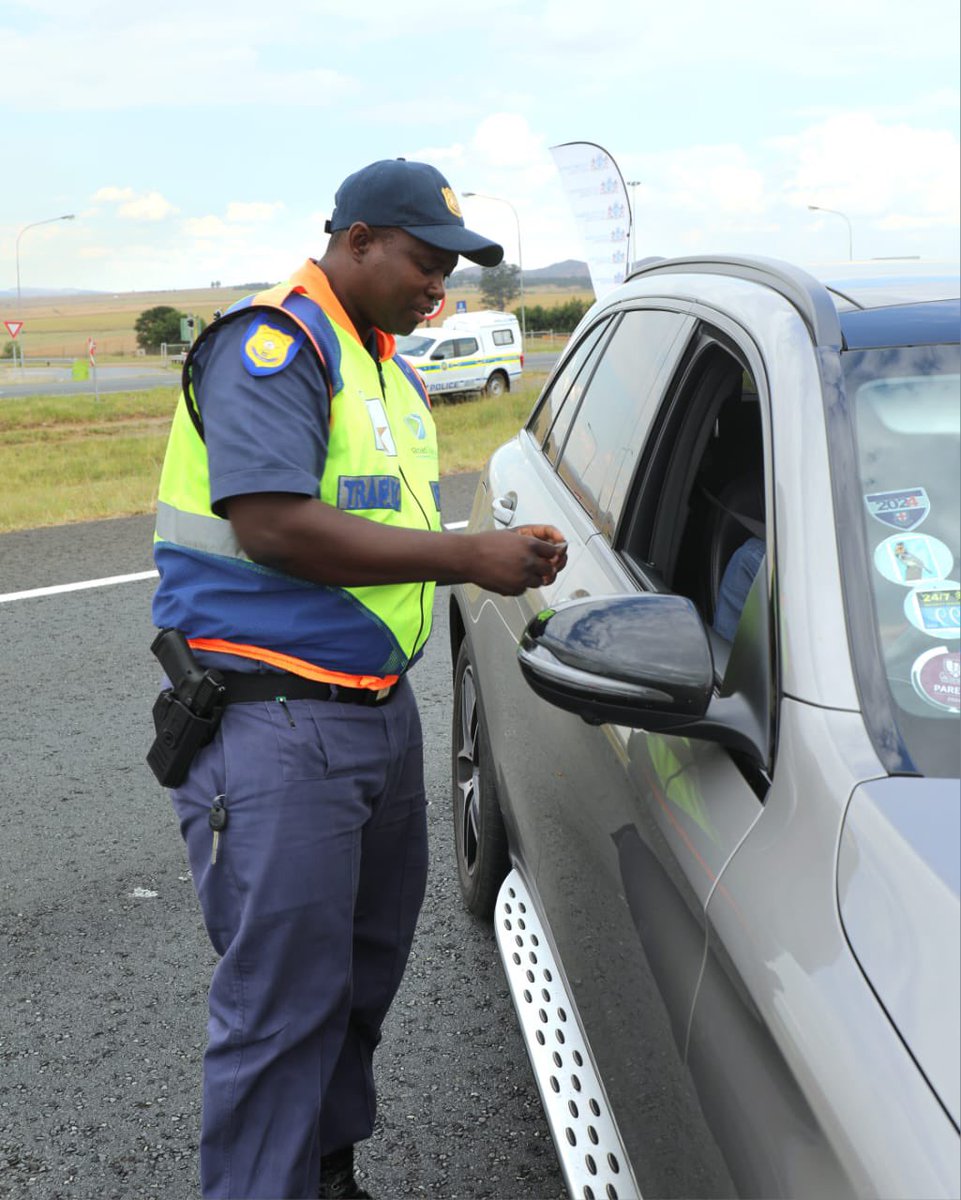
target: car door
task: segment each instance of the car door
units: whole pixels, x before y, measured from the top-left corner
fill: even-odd
[[[524,431],[494,455],[476,498],[470,527],[508,529],[527,523],[549,521],[560,528],[568,540],[568,565],[552,589],[531,589],[521,596],[490,601],[478,587],[465,586],[468,631],[478,666],[476,682],[485,712],[505,817],[514,831],[513,843],[523,869],[533,878],[542,845],[540,812],[553,805],[555,767],[550,749],[551,732],[541,738],[536,721],[551,721],[546,707],[532,722],[531,697],[516,662],[517,644],[529,620],[548,603],[584,592],[609,592],[619,588],[616,566],[613,574],[587,550],[605,513],[623,500],[624,468],[631,463],[634,430],[649,417],[682,346],[690,322],[680,313],[604,312],[583,331],[556,371]],[[598,492],[598,504],[586,505],[557,478],[557,463],[574,417],[591,388],[605,403],[584,412],[578,437],[596,437],[598,447],[588,485]],[[605,401],[614,392],[616,403]],[[602,378],[593,383],[598,368]]]
[[[530,823],[526,839],[537,844],[536,894],[643,1194],[724,1195],[733,1191],[724,1161],[703,1112],[685,1063],[689,1023],[706,948],[705,908],[725,863],[760,813],[770,763],[745,760],[716,745],[606,725],[597,728],[530,698],[525,729],[544,761],[524,760],[541,776],[552,756],[551,787],[535,786],[531,771],[514,781]],[[661,376],[658,393],[626,442],[632,457],[606,469],[599,460],[596,412],[617,412],[619,373],[605,370],[612,336],[557,454],[557,479],[593,519],[596,530],[563,588],[595,596],[644,590],[682,592],[697,603],[708,623],[713,619],[725,563],[717,562],[754,538],[765,551],[767,399],[764,370],[745,337],[745,346],[704,325],[691,338],[689,321],[682,343],[687,348],[678,370]],[[746,674],[761,694],[753,697],[767,715],[772,711],[772,665],[765,613],[770,597],[766,566],[757,576],[749,609],[754,625],[732,640],[714,637],[719,688]],[[740,488],[755,493],[752,505],[732,514],[724,501]],[[770,754],[770,729],[762,753]]]

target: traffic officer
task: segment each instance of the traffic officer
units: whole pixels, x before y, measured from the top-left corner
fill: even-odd
[[[465,228],[456,195],[432,166],[397,159],[373,163],[348,177],[337,192],[326,254],[301,266],[288,282],[237,304],[203,332],[188,356],[160,484],[154,549],[160,580],[152,611],[158,627],[182,631],[201,667],[221,673],[228,700],[215,735],[194,757],[185,780],[172,794],[208,933],[219,957],[210,988],[201,1139],[201,1184],[205,1198],[364,1196],[353,1175],[353,1145],[371,1134],[376,1115],[372,1056],[407,959],[426,882],[427,856],[421,729],[407,674],[422,652],[430,630],[434,583],[469,582],[508,596],[551,583],[565,562],[562,534],[549,525],[469,535],[441,531],[436,438],[426,393],[417,375],[395,352],[394,334],[408,334],[438,305],[459,254],[488,267],[502,261],[502,247]]]

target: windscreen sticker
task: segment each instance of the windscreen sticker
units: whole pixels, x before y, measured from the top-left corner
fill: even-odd
[[[951,712],[961,712],[961,652],[948,650],[945,645],[927,651],[916,659],[911,670],[911,682],[916,693],[928,703],[937,708]]]
[[[910,588],[927,581],[941,581],[949,575],[955,559],[948,547],[938,539],[924,534],[904,537],[893,536],[882,541],[875,550],[874,563],[881,575],[893,582]]]
[[[921,632],[940,639],[957,639],[961,634],[961,584],[954,580],[944,580],[937,586],[923,586],[912,589],[905,597],[904,606],[905,617]]]
[[[926,491],[922,486],[907,489],[869,494],[864,496],[865,503],[872,517],[891,527],[908,531],[919,526],[930,512],[930,504]]]

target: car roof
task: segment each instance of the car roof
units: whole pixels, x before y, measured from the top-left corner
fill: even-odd
[[[957,264],[888,259],[800,267],[790,263],[758,256],[705,255],[668,259],[650,258],[636,264],[627,279],[663,274],[724,275],[770,286],[792,302],[809,327],[816,344],[851,349],[890,345],[957,343],[961,334],[961,267]]]
[[[813,266],[805,268],[827,287],[840,313],[850,309],[868,309],[958,299],[961,294],[961,265],[945,263],[925,263],[918,260],[871,260],[866,262]]]

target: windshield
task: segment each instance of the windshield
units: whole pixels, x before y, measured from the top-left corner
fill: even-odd
[[[870,593],[865,595],[862,584],[855,607],[873,622],[898,727],[915,767],[925,775],[958,775],[959,762],[958,728],[961,711],[961,655],[959,651],[961,599],[959,561],[961,554],[961,349],[956,345],[873,349],[842,354],[846,388],[854,421],[861,501],[859,517],[866,537],[870,566]]]
[[[420,335],[413,334],[405,336],[396,336],[396,347],[398,352],[409,357],[423,357],[428,353],[435,343],[436,339]]]

